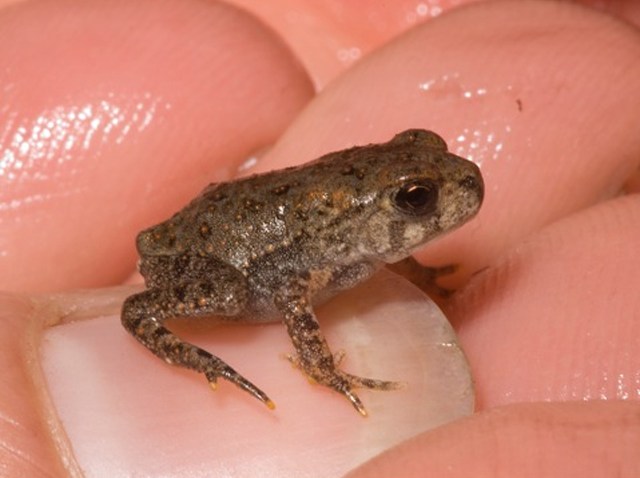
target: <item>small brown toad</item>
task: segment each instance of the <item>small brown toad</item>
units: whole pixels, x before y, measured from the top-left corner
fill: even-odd
[[[304,165],[208,186],[196,199],[168,220],[138,234],[137,247],[141,257],[140,272],[144,276],[147,289],[126,299],[122,311],[122,324],[137,340],[164,361],[203,373],[213,388],[219,376],[233,383],[273,408],[273,403],[265,393],[216,356],[177,337],[163,325],[168,318],[222,316],[225,320],[253,322],[283,320],[295,349],[294,363],[311,379],[344,395],[363,416],[367,411],[352,389],[360,387],[382,390],[396,389],[397,383],[355,376],[341,370],[323,335],[312,306],[371,277],[381,266],[402,262],[416,268],[410,254],[424,243],[465,223],[477,213],[483,200],[483,179],[476,165],[447,151],[446,143],[436,134],[423,130],[406,130],[385,143],[351,148],[329,154]],[[431,270],[430,277],[436,277],[439,270]]]

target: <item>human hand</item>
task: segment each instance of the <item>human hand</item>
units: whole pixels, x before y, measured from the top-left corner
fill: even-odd
[[[513,402],[559,401],[569,399],[638,397],[637,301],[629,284],[637,283],[636,250],[638,203],[634,196],[611,199],[637,167],[639,140],[637,121],[638,33],[613,20],[568,6],[522,2],[518,5],[481,6],[433,21],[373,54],[321,94],[295,122],[258,166],[264,170],[304,161],[341,146],[383,139],[408,126],[434,128],[447,139],[453,151],[481,163],[487,184],[486,202],[477,222],[425,251],[424,260],[431,263],[462,262],[470,271],[489,264],[490,270],[477,276],[449,307],[476,377],[480,411]],[[281,80],[259,83],[272,86],[256,104],[266,105],[258,115],[254,95],[247,102],[217,94],[209,75],[198,74],[199,61],[192,66],[194,87],[183,110],[155,123],[118,147],[114,136],[79,150],[46,182],[50,189],[59,184],[61,194],[38,193],[45,199],[31,208],[40,221],[11,235],[13,220],[28,217],[24,206],[13,208],[3,219],[6,240],[25,255],[3,269],[12,271],[7,281],[28,290],[98,284],[121,277],[132,262],[131,238],[135,230],[165,216],[201,187],[203,172],[216,160],[225,165],[273,139],[310,95],[308,84],[286,55],[276,48],[257,70]],[[581,461],[564,460],[577,450],[605,450],[615,463],[637,449],[637,404],[613,403],[532,404],[504,408],[427,434],[385,456],[369,472],[402,468],[407,472],[440,474],[454,457],[461,477],[485,467],[495,471],[495,459],[502,458],[499,471],[510,477],[525,464],[541,467],[534,474],[565,473]],[[33,401],[7,396],[6,415],[29,430],[41,429]],[[490,429],[498,435],[506,422],[509,432],[499,437],[500,456],[491,448],[476,456],[468,453]],[[51,77],[27,76],[41,92],[61,94]],[[122,85],[122,75],[134,82],[141,75],[117,63],[106,70]],[[12,344],[23,331],[8,321],[3,333],[4,344]],[[561,423],[578,442],[556,440],[551,432]],[[35,238],[48,239],[51,256],[40,257]],[[540,456],[556,456],[558,460],[526,461],[522,449]],[[31,463],[47,463],[48,449],[29,455]],[[597,415],[599,424],[590,435],[578,432]],[[7,390],[29,377],[7,374]],[[60,88],[73,92],[87,90],[65,79]],[[596,464],[583,457],[589,473],[602,476]],[[14,347],[3,347],[7,363],[15,362]],[[88,235],[59,224],[82,224]],[[9,400],[22,404],[24,415],[17,415]],[[104,71],[97,68],[91,81],[104,81]],[[24,190],[38,191],[37,184],[19,183]],[[28,197],[18,188],[9,190],[14,198]],[[24,116],[36,116],[41,105],[35,104]],[[25,171],[35,173],[41,164],[25,165]],[[152,86],[162,78],[142,75]],[[157,202],[159,188],[171,195]],[[141,189],[154,203],[143,205]],[[74,175],[59,181],[65,167]],[[98,164],[88,165],[97,152],[101,155]],[[165,92],[175,92],[175,83],[168,82]],[[95,204],[103,204],[100,216],[95,216]],[[189,45],[198,45],[211,40],[207,36]],[[131,65],[139,62],[140,55],[131,55]],[[243,141],[231,141],[241,130]],[[159,141],[172,133],[172,142]],[[141,103],[128,96],[131,106]],[[69,102],[83,104],[77,96]]]

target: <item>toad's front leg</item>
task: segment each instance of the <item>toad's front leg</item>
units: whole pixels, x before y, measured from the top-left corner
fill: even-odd
[[[401,275],[426,293],[432,297],[438,297],[447,298],[451,296],[454,291],[442,287],[436,282],[440,277],[452,274],[458,269],[458,265],[453,264],[437,267],[424,266],[417,261],[412,255],[400,261],[385,265],[388,269],[397,274]]]
[[[353,388],[366,388],[380,390],[392,390],[401,387],[400,383],[360,377],[347,373],[339,369],[336,358],[329,348],[314,313],[306,292],[307,288],[304,280],[300,279],[275,295],[275,305],[282,313],[287,330],[296,351],[294,362],[313,381],[328,387],[344,395],[362,416],[367,416],[366,410],[358,396],[353,392]]]

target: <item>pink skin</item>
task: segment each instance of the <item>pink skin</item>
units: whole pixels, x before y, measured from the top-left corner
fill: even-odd
[[[150,91],[156,110],[142,100],[142,110],[153,112],[151,121],[116,143],[116,133],[71,149],[68,155],[28,163],[13,179],[0,178],[0,225],[0,281],[4,290],[27,292],[97,286],[122,281],[134,267],[133,233],[176,209],[208,181],[230,178],[248,154],[281,138],[276,147],[257,165],[261,171],[304,162],[319,154],[355,143],[383,140],[405,127],[433,127],[448,140],[451,149],[480,163],[487,185],[486,202],[476,222],[426,250],[420,257],[430,263],[464,262],[467,267],[453,282],[462,291],[447,307],[472,365],[479,400],[478,415],[417,437],[363,467],[352,476],[387,476],[402,469],[404,476],[632,476],[640,467],[640,377],[639,269],[640,201],[636,196],[612,199],[623,188],[637,191],[640,138],[637,116],[640,109],[640,36],[619,20],[568,5],[525,2],[479,4],[430,22],[371,54],[364,62],[344,74],[300,113],[312,94],[308,78],[277,40],[248,16],[210,2],[144,3],[98,11],[63,3],[36,5],[25,3],[0,10],[0,64],[12,66],[0,84],[7,99],[0,103],[0,152],[9,147],[13,129],[6,124],[7,112],[28,126],[39,118],[80,105],[96,104],[112,91],[130,122],[142,94]],[[5,367],[0,405],[0,460],[10,476],[49,476],[61,467],[50,442],[28,363],[34,359],[33,325],[24,320],[30,306],[17,297],[0,298],[0,351]],[[327,51],[307,51],[304,62],[318,82]],[[68,40],[52,32],[67,30],[81,17],[83,33]],[[99,57],[85,49],[86,34],[102,42]],[[392,35],[363,35],[363,51]],[[535,404],[606,397],[610,402]],[[301,33],[284,26],[278,32],[291,42]],[[339,24],[326,30],[348,37],[348,28]],[[469,274],[486,265],[487,269],[464,286]],[[152,28],[161,18],[164,29]],[[483,411],[516,402],[530,402]],[[246,356],[251,362],[260,350]]]

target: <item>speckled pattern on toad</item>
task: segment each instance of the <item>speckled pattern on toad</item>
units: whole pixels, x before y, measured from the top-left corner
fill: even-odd
[[[381,390],[396,389],[397,383],[355,376],[339,369],[339,361],[330,350],[314,314],[313,306],[363,281],[386,264],[395,264],[394,270],[417,269],[410,253],[435,237],[460,226],[476,214],[483,200],[483,182],[479,169],[473,163],[448,152],[446,144],[436,133],[418,129],[403,131],[388,142],[352,148],[328,154],[304,165],[208,186],[198,197],[168,220],[139,233],[136,244],[141,257],[140,272],[144,276],[147,289],[126,299],[122,311],[122,324],[138,341],[166,362],[203,373],[214,389],[219,376],[234,383],[273,409],[273,403],[264,392],[215,355],[182,340],[163,325],[168,318],[218,316],[231,321],[283,321],[295,349],[294,363],[311,379],[344,395],[363,416],[367,412],[353,389],[360,387]],[[425,268],[424,276],[433,280],[444,270]]]

